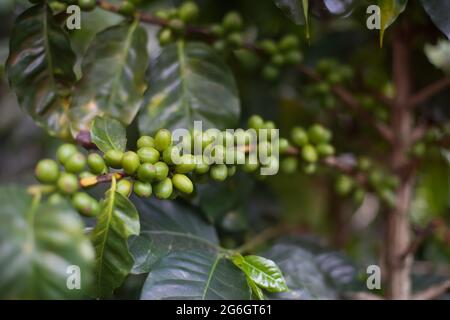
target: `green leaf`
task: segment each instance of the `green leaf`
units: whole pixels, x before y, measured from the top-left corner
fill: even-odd
[[[146,31],[136,21],[131,23],[127,22],[106,29],[96,35],[87,51],[82,63],[82,77],[75,87],[70,116],[75,131],[89,129],[91,121],[98,115],[106,115],[116,118],[126,125],[130,124],[138,111],[145,88],[145,73],[148,64],[147,41]]]
[[[384,37],[385,31],[398,17],[405,9],[409,0],[378,0],[378,4],[380,8],[381,12],[380,23],[381,23],[380,38],[380,46],[382,46]]]
[[[207,224],[197,216],[192,207],[173,201],[163,201],[154,199],[148,200],[144,200],[136,198],[133,201],[138,209],[141,223],[141,231],[139,237],[133,237],[129,242],[130,250],[134,257],[135,263],[132,272],[136,274],[149,272],[154,265],[162,258],[175,250],[182,250],[195,249],[201,251],[217,252],[218,248],[218,238],[215,230],[213,226]]]
[[[185,299],[208,300],[212,299],[219,300],[247,300],[251,298],[251,292],[246,281],[245,275],[220,253],[216,253],[204,251],[184,250],[186,251],[174,251],[162,259],[150,272],[142,290],[141,299],[151,300],[158,299]]]
[[[6,64],[6,68],[10,84],[17,96],[21,107],[41,126],[47,130],[50,134],[65,137],[69,132],[69,122],[67,112],[69,106],[68,97],[71,87],[76,79],[73,69],[76,58],[71,48],[68,36],[59,25],[55,22],[51,12],[47,5],[37,5],[23,12],[15,21],[10,40],[10,54]]]
[[[157,58],[153,67],[139,120],[140,133],[151,134],[162,128],[167,128],[171,129],[180,128],[188,129],[193,127],[195,120],[202,121],[203,129],[214,128],[221,129],[232,128],[236,126],[240,115],[240,104],[235,81],[231,71],[209,45],[201,43],[185,43],[181,41],[164,47]]]
[[[4,186],[0,188],[0,299],[51,299],[80,298],[86,295],[91,284],[94,258],[94,251],[88,238],[84,235],[83,224],[77,213],[67,205],[56,205],[33,203],[31,198],[22,187]],[[70,266],[78,266],[80,271],[81,290],[69,290],[67,284],[71,273]]]
[[[268,250],[261,254],[274,261],[282,271],[290,291],[279,293],[272,293],[268,294],[268,298],[273,299],[298,299],[302,300],[313,299],[338,299],[347,290],[358,291],[362,291],[366,290],[363,284],[358,281],[358,275],[355,266],[341,253],[324,248],[318,245],[312,240],[301,238],[288,238],[278,242]]]
[[[421,0],[422,5],[427,13],[430,17],[436,26],[450,39],[450,2],[446,0]]]
[[[133,266],[133,258],[128,249],[127,239],[132,235],[138,235],[140,229],[138,212],[131,201],[116,191],[115,179],[112,184],[111,189],[107,191],[105,200],[102,201],[102,208],[96,225],[92,234],[92,239],[96,253],[96,282],[95,295],[98,297],[109,297],[113,292],[113,290],[121,285]]]
[[[232,260],[234,264],[240,268],[248,277],[260,287],[265,289],[271,292],[283,292],[288,290],[283,276],[280,270],[276,264],[271,260],[258,256],[252,255],[246,256],[236,255]]]
[[[115,119],[108,117],[101,117],[99,116],[94,119],[91,130],[91,137],[92,141],[101,151],[105,153],[112,149],[121,151],[125,151],[127,141],[125,128],[122,123]]]
[[[247,276],[246,279],[249,286],[255,298],[259,300],[265,300],[265,298],[264,294],[262,290],[252,279]]]

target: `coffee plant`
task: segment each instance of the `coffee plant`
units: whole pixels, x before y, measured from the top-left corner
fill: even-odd
[[[448,275],[425,287],[413,286],[414,259],[448,255],[448,221],[450,191],[448,99],[449,79],[449,53],[446,39],[434,46],[434,40],[450,35],[450,2],[442,0],[389,0],[367,1],[339,0],[277,0],[264,2],[256,10],[249,1],[222,3],[207,1],[175,1],[175,7],[165,1],[127,0],[22,0],[14,1],[17,14],[10,30],[8,56],[0,73],[7,80],[21,108],[48,137],[51,151],[34,164],[34,181],[25,186],[17,182],[0,186],[0,297],[9,299],[118,298],[164,299],[316,299],[358,298],[429,299],[441,296],[450,286]],[[356,252],[358,263],[304,233],[304,220],[297,218],[306,210],[318,210],[327,201],[331,214],[322,225],[333,230],[328,244]],[[293,218],[267,214],[277,202],[267,186],[280,190],[279,198],[291,198],[297,207]],[[369,293],[367,266],[380,263],[384,285]],[[378,21],[379,40],[369,26],[369,18]],[[367,246],[378,246],[377,255],[366,256]],[[315,205],[298,210],[298,203],[315,201]],[[80,28],[68,27],[73,19],[79,19]],[[379,9],[369,17],[369,5]]]

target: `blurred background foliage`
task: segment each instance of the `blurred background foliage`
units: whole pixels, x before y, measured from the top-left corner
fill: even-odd
[[[193,203],[202,213],[205,219],[217,225],[225,246],[234,247],[268,226],[281,225],[298,226],[298,234],[313,234],[330,247],[342,249],[361,266],[377,262],[381,234],[378,199],[368,194],[362,203],[355,204],[352,199],[339,196],[335,191],[333,175],[322,173],[312,177],[301,173],[289,176],[280,174],[257,182],[243,174],[225,183],[211,183],[201,187]],[[200,23],[219,21],[225,12],[234,9],[241,12],[248,26],[245,36],[249,41],[263,36],[276,39],[287,33],[294,33],[302,37],[306,64],[313,66],[322,58],[333,58],[345,64],[351,64],[362,83],[387,93],[392,89],[389,42],[380,50],[376,31],[368,31],[365,25],[365,12],[359,9],[346,19],[312,18],[310,43],[306,40],[304,27],[291,23],[271,0],[257,1],[222,1],[198,0],[201,10]],[[277,123],[283,136],[295,125],[308,125],[318,120],[332,128],[337,152],[362,155],[381,160],[385,157],[386,146],[382,143],[375,145],[372,130],[338,107],[326,108],[322,103],[305,95],[305,80],[294,70],[284,71],[279,82],[269,83],[259,78],[260,62],[257,56],[247,52],[236,52],[229,60],[237,79],[242,101],[242,127],[249,115],[256,113]],[[9,89],[2,69],[8,53],[8,37],[14,17],[30,4],[24,0],[1,0],[0,8],[0,183],[29,183],[33,181],[33,167],[38,160],[53,153],[58,142],[36,126],[32,120],[20,110],[14,95]],[[429,157],[418,176],[412,211],[412,219],[419,229],[434,219],[438,219],[444,225],[450,225],[450,153],[443,151]],[[450,59],[449,42],[438,31],[431,28],[429,19],[420,6],[413,2],[406,10],[421,30],[413,47],[414,67],[418,88],[442,76],[441,69],[449,71]],[[430,236],[418,251],[414,277],[416,288],[423,288],[450,274],[450,232],[446,230]],[[92,13],[82,15],[82,30],[70,32],[75,52],[81,57],[95,33],[120,20],[119,16],[97,9]],[[420,107],[420,117],[436,123],[448,123],[450,112],[450,93],[448,90]],[[180,1],[142,0],[140,9],[151,12],[158,8],[179,5]],[[155,27],[146,26],[150,35],[149,50],[151,57],[158,48]],[[133,286],[128,281],[120,293],[125,296],[133,297]],[[137,134],[135,122],[129,129],[130,134]]]

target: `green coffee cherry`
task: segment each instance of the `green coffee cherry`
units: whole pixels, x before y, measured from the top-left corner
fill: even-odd
[[[154,165],[150,163],[144,163],[140,165],[137,172],[137,176],[140,181],[146,182],[150,182],[154,180],[156,176],[156,169]]]
[[[194,170],[196,166],[195,162],[195,158],[194,156],[189,154],[185,154],[180,157],[180,163],[176,165],[175,170],[175,172],[180,173],[186,173],[190,172]]]
[[[228,166],[227,176],[230,177],[234,176],[235,175],[237,170],[236,166],[232,165],[233,166]]]
[[[166,20],[170,18],[168,12],[164,10],[157,10],[155,13],[155,17],[156,17],[160,19]]]
[[[155,147],[157,150],[161,152],[168,148],[171,144],[172,143],[172,139],[171,132],[165,129],[160,129],[156,134],[154,139]]]
[[[317,161],[318,159],[318,155],[316,150],[313,146],[309,145],[306,145],[302,148],[301,153],[301,154],[303,158],[305,161],[313,163]]]
[[[371,160],[369,158],[365,157],[360,157],[358,160],[358,169],[362,171],[366,171],[369,170],[372,166]]]
[[[314,174],[317,170],[317,165],[314,163],[310,163],[306,165],[302,168],[304,173],[310,175],[310,174]]]
[[[176,32],[181,32],[183,31],[185,27],[185,23],[182,20],[178,19],[171,19],[168,24],[171,29]]]
[[[186,194],[190,194],[193,192],[194,188],[192,181],[185,175],[183,174],[175,174],[172,178],[172,182],[174,187],[181,192]]]
[[[127,179],[122,179],[118,181],[116,187],[116,191],[125,197],[129,197],[129,196],[131,193],[133,185],[131,181]]]
[[[253,129],[257,130],[262,128],[264,125],[264,120],[258,115],[254,115],[250,117],[248,121],[248,126]]]
[[[285,35],[280,41],[278,46],[281,51],[285,51],[285,52],[298,48],[299,44],[299,42],[297,36],[291,34],[289,35]]]
[[[112,150],[108,150],[104,155],[104,159],[107,165],[113,168],[118,169],[121,167],[124,153],[122,151],[116,150],[110,149]]]
[[[297,158],[293,157],[288,157],[284,159],[283,159],[281,163],[281,169],[284,173],[288,174],[292,174],[296,172],[298,169],[298,162]]]
[[[331,133],[329,130],[318,124],[314,124],[316,125],[311,126],[308,131],[308,137],[311,142],[315,144],[325,143],[330,141],[331,139]]]
[[[56,1],[49,3],[50,8],[55,12],[59,12],[65,10],[66,10],[67,6],[65,3],[57,1]]]
[[[223,181],[227,178],[228,174],[228,170],[226,165],[222,164],[218,164],[211,167],[210,171],[210,175],[213,180],[218,181]]]
[[[260,48],[267,54],[269,55],[273,55],[277,53],[278,52],[278,48],[274,41],[270,40],[263,40],[260,44]]]
[[[84,170],[84,169],[86,165],[86,157],[81,153],[78,152],[74,154],[64,163],[64,167],[68,172],[75,173],[79,173]]]
[[[224,30],[222,26],[218,24],[213,24],[210,28],[211,33],[216,36],[220,37],[224,34]]]
[[[197,156],[196,166],[195,167],[194,172],[198,174],[203,174],[209,171],[209,166],[204,160],[202,156]]]
[[[75,174],[63,172],[60,176],[57,181],[57,186],[60,192],[66,195],[69,195],[74,193],[78,190],[79,186],[78,180]]]
[[[89,168],[91,172],[98,175],[104,173],[106,170],[106,165],[104,160],[99,154],[95,153],[92,153],[88,155],[87,162]]]
[[[130,175],[134,174],[136,172],[140,165],[140,158],[135,152],[131,151],[126,151],[128,152],[125,152],[122,158],[122,167],[127,174]]]
[[[158,162],[154,164],[155,170],[155,179],[159,181],[163,180],[164,179],[168,176],[169,170],[169,169],[166,163],[162,162]]]
[[[361,188],[358,188],[354,191],[353,196],[353,201],[357,203],[362,203],[366,195],[366,194],[365,190]]]
[[[95,177],[96,175],[91,172],[87,171],[84,171],[82,172],[78,175],[79,179],[89,178],[91,177]]]
[[[213,47],[216,51],[220,52],[224,52],[227,46],[225,41],[221,40],[218,40],[213,43]]]
[[[77,149],[75,145],[71,144],[63,144],[58,148],[56,153],[58,161],[62,164],[64,164],[71,156],[77,152]]]
[[[40,161],[39,161],[35,169],[35,175],[38,181],[42,182],[43,183],[55,183],[58,179],[60,173],[58,165],[55,160],[48,159],[44,159]]]
[[[248,172],[248,173],[256,171],[259,167],[259,164],[257,162],[253,163],[250,163],[248,159],[247,159],[245,163],[242,168],[244,172]]]
[[[52,193],[48,198],[48,203],[51,205],[59,205],[65,202],[65,198],[59,193]]]
[[[122,15],[127,16],[129,17],[134,15],[135,11],[135,7],[134,4],[129,1],[126,1],[122,2],[118,10],[118,13]]]
[[[272,57],[271,62],[272,64],[279,67],[283,65],[285,63],[285,59],[284,59],[283,55],[279,54],[276,54]]]
[[[279,75],[280,71],[279,70],[276,66],[272,65],[267,65],[263,68],[262,73],[262,77],[267,80],[269,81],[273,81],[277,79]]]
[[[326,157],[334,155],[335,151],[334,147],[332,145],[325,143],[321,143],[316,146],[316,148],[318,155],[322,157]]]
[[[284,138],[280,138],[279,141],[279,152],[280,154],[284,154],[289,149],[290,145],[288,140]]]
[[[155,148],[151,147],[141,147],[137,152],[137,154],[139,158],[142,163],[150,163],[152,164],[157,163],[160,157],[160,153]]]
[[[152,193],[152,185],[148,182],[135,181],[134,186],[134,192],[137,196],[142,197],[150,197]]]
[[[91,11],[95,9],[96,5],[96,1],[94,0],[78,0],[78,5],[82,11]]]
[[[163,160],[166,164],[171,165],[173,164],[173,159],[176,157],[181,157],[181,149],[176,146],[171,146],[173,147],[169,147],[165,150],[164,151],[162,157]]]
[[[73,196],[71,202],[75,209],[80,213],[85,216],[92,217],[96,216],[99,212],[100,211],[100,207],[97,201],[90,196],[84,192],[76,192]]]
[[[230,33],[227,37],[227,41],[231,46],[238,47],[242,46],[244,42],[243,39],[242,34],[238,32],[232,32],[234,33]]]
[[[337,193],[344,196],[345,195],[349,194],[353,189],[355,185],[354,180],[348,176],[344,175],[340,175],[336,181],[335,185],[335,189]]]
[[[190,22],[194,21],[197,17],[199,13],[199,9],[195,2],[190,1],[188,1],[184,3],[179,7],[179,18],[185,22]]]
[[[284,57],[286,65],[287,64],[289,64],[294,65],[299,63],[303,60],[303,56],[300,52],[296,51],[289,51]]]
[[[154,186],[154,192],[157,198],[162,199],[167,199],[172,196],[173,190],[173,184],[170,178],[165,178]]]
[[[240,30],[242,28],[243,24],[242,18],[240,14],[236,12],[233,11],[228,13],[223,17],[222,24],[225,30],[230,31]]]
[[[173,40],[173,34],[172,30],[168,28],[165,28],[161,30],[159,34],[159,41],[162,46],[166,45],[172,42]]]
[[[154,139],[150,136],[141,136],[137,141],[137,148],[140,149],[144,147],[154,147]]]
[[[291,138],[293,142],[295,145],[300,147],[305,146],[308,142],[308,136],[306,132],[303,128],[299,127],[295,127],[294,129],[293,127],[291,134]]]

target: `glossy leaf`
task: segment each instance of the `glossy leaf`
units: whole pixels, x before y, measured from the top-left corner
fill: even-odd
[[[101,151],[105,153],[112,149],[121,151],[125,151],[127,141],[125,128],[122,123],[115,119],[108,117],[96,117],[93,122],[91,130],[91,137],[92,141]]]
[[[141,224],[141,231],[139,237],[134,237],[129,241],[130,245],[130,250],[134,256],[135,262],[132,272],[137,274],[142,273],[149,272],[155,263],[172,251],[192,249],[216,252],[218,249],[218,240],[215,228],[201,220],[191,207],[172,201],[163,201],[154,199],[148,200],[137,199],[133,199],[139,212]]]
[[[263,257],[253,255],[245,256],[238,255],[233,258],[233,263],[241,269],[256,285],[269,291],[270,292],[283,292],[288,290],[283,276],[280,270],[276,264],[271,260],[267,259]]]
[[[282,271],[286,281],[289,291],[280,293],[272,293],[268,294],[268,298],[273,299],[336,299],[340,297],[340,293],[348,289],[354,291],[362,291],[366,289],[357,281],[357,272],[355,266],[344,256],[341,253],[323,248],[308,239],[286,239],[278,242],[261,255],[274,261]]]
[[[158,299],[183,299],[208,300],[212,299],[219,300],[248,300],[251,296],[251,292],[246,281],[245,275],[220,253],[215,253],[206,251],[190,250],[183,251],[174,251],[162,259],[150,272],[142,290],[141,299],[151,300]]]
[[[445,0],[421,0],[422,5],[427,13],[430,17],[436,26],[450,39],[450,2]]]
[[[71,48],[68,36],[63,30],[61,26],[56,23],[49,8],[45,5],[37,5],[27,10],[16,19],[10,38],[10,54],[6,64],[6,68],[10,84],[17,96],[21,106],[38,124],[46,129],[50,134],[65,137],[69,132],[69,123],[67,111],[69,107],[68,97],[72,86],[76,79],[73,69],[76,57]]]
[[[138,111],[145,88],[145,73],[148,64],[147,41],[147,34],[137,21],[132,23],[125,22],[107,29],[97,34],[92,41],[82,62],[82,79],[77,83],[74,93],[71,110],[71,120],[75,131],[89,129],[91,121],[98,115],[105,115],[116,118],[126,125],[130,124]]]
[[[298,25],[306,25],[306,36],[309,40],[310,35],[309,28],[309,0],[274,0],[276,6],[293,22]]]
[[[203,129],[214,128],[221,129],[232,128],[236,127],[240,112],[240,104],[235,81],[229,69],[212,48],[205,44],[180,41],[166,46],[162,49],[153,66],[147,90],[139,119],[139,126],[141,133],[151,134],[161,128],[173,129],[178,128],[192,128],[195,120],[202,121]]]
[[[115,288],[119,287],[130,272],[133,265],[133,258],[128,249],[127,239],[132,235],[138,235],[140,227],[139,222],[139,217],[136,209],[129,199],[116,192],[116,184],[114,180],[111,189],[107,191],[106,198],[102,202],[101,214],[99,214],[97,223],[92,234],[92,239],[96,253],[96,272],[95,295],[98,297],[106,297],[110,296]]]
[[[9,186],[0,188],[0,299],[51,299],[80,298],[86,295],[91,284],[94,258],[94,251],[88,238],[84,235],[83,224],[77,213],[67,205],[32,204],[31,198],[22,188]],[[68,278],[72,275],[76,276],[79,270],[80,290],[70,290],[67,285],[77,285]]]
[[[380,35],[380,45],[382,46],[383,41],[385,32],[388,27],[392,24],[405,9],[409,0],[378,0],[378,4],[380,8],[381,12],[380,22],[381,26]]]
[[[264,294],[262,290],[252,279],[247,276],[246,279],[247,279],[247,283],[250,288],[252,292],[252,299],[265,300],[265,298]]]

